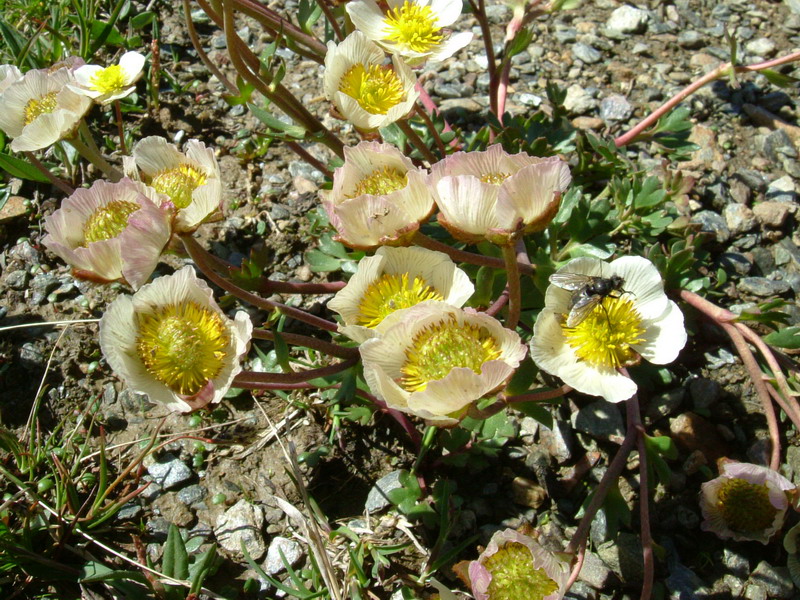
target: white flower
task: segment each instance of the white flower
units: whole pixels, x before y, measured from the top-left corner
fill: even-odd
[[[71,71],[65,67],[50,73],[40,70],[31,70],[7,87],[0,97],[3,105],[0,111],[0,128],[13,139],[9,147],[16,152],[31,151],[45,148],[60,140],[71,135],[91,105],[91,100],[69,89],[68,84],[74,81]]]
[[[619,373],[616,369],[638,363],[640,356],[654,364],[666,364],[673,361],[686,343],[687,336],[681,311],[665,294],[662,280],[655,266],[645,258],[628,256],[608,263],[592,258],[580,258],[572,260],[557,272],[608,278],[618,276],[622,278],[624,292],[605,297],[584,320],[574,327],[566,327],[566,318],[571,310],[574,293],[552,284],[547,289],[544,308],[536,320],[531,346],[531,357],[541,369],[562,379],[566,384],[583,393],[604,397],[607,401],[618,402],[630,398],[636,391],[636,384],[629,378]]]
[[[782,528],[789,503],[787,493],[794,494],[796,489],[792,483],[775,471],[764,466],[732,461],[720,461],[721,472],[718,477],[701,485],[701,509],[704,519],[701,525],[702,530],[712,532],[722,539],[732,539],[738,541],[758,541],[766,545],[774,534]]]
[[[4,64],[0,66],[0,94],[12,84],[21,78],[22,74],[18,68],[14,65]]]
[[[184,154],[162,137],[152,136],[143,139],[134,146],[131,157],[125,157],[123,161],[125,172],[131,178],[138,179],[140,169],[143,180],[157,191],[169,197],[177,211],[174,229],[179,232],[193,231],[206,220],[214,216],[221,210],[222,196],[222,187],[219,166],[213,151],[197,140],[188,140]]]
[[[387,315],[381,336],[365,341],[359,348],[362,357],[365,379],[371,391],[391,408],[418,416],[435,425],[452,426],[464,417],[470,404],[501,389],[507,382],[527,352],[516,333],[505,328],[494,318],[471,309],[461,309],[442,302],[430,300]]]
[[[345,324],[338,329],[354,341],[362,342],[385,330],[385,318],[393,312],[410,307],[427,300],[439,300],[460,308],[472,295],[474,288],[468,276],[445,254],[417,247],[380,247],[374,256],[361,259],[358,264],[358,270],[345,287],[328,303],[328,307],[341,315]]]
[[[88,189],[79,188],[64,201],[59,209],[43,220],[47,234],[42,243],[76,269],[78,276],[99,281],[112,281],[123,278],[135,289],[141,286],[152,273],[171,234],[169,213],[158,205],[164,200],[151,188],[126,178],[114,184],[99,179]]]
[[[127,96],[135,90],[135,83],[142,76],[145,59],[144,55],[132,50],[122,55],[118,64],[114,64],[104,68],[98,65],[85,65],[78,68],[74,72],[76,84],[71,86],[75,92],[90,97],[96,102],[104,105],[121,98]]]
[[[497,143],[484,151],[456,152],[432,166],[429,182],[440,210],[438,220],[457,239],[472,243],[485,239],[503,244],[520,231],[531,232],[543,230],[556,214],[564,191],[571,181],[569,166],[558,157],[541,158],[529,156],[525,153],[509,154]]]
[[[374,0],[357,0],[347,4],[346,9],[355,26],[371,40],[377,43],[390,53],[401,56],[409,65],[416,66],[428,61],[440,61],[452,56],[455,52],[469,44],[473,36],[471,32],[462,32],[452,36],[445,28],[454,23],[461,13],[463,0],[389,0],[386,15]]]
[[[323,205],[341,241],[354,248],[368,249],[383,244],[402,244],[418,230],[421,222],[426,221],[434,209],[433,198],[426,184],[426,171],[417,167],[394,146],[374,142],[362,142],[354,147],[344,147],[345,163],[334,171],[332,190],[323,196]]]
[[[384,64],[384,51],[360,32],[356,30],[338,45],[328,41],[328,50],[325,58],[323,86],[326,97],[333,103],[343,118],[350,122],[360,131],[373,131],[405,117],[412,109],[418,96],[415,86],[416,80],[409,66],[397,56],[392,57],[392,66]]]
[[[170,409],[185,412],[220,401],[241,369],[240,361],[246,353],[253,326],[246,312],[238,311],[233,320],[227,318],[214,300],[211,288],[196,276],[191,266],[186,266],[175,274],[161,277],[139,289],[133,296],[120,296],[110,305],[100,321],[100,343],[103,354],[111,367],[131,389],[148,394],[151,401],[166,404]]]

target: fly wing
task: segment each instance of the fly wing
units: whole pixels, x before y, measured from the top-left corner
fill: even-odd
[[[549,281],[556,286],[569,291],[578,291],[591,284],[595,278],[589,275],[561,272],[550,275]]]
[[[581,323],[594,309],[599,304],[603,297],[599,295],[583,295],[577,299],[571,308],[566,321],[566,327],[575,327]]]

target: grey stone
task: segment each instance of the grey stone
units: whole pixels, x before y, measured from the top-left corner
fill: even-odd
[[[782,201],[766,201],[756,205],[753,210],[754,215],[763,226],[773,228],[779,228],[783,226],[788,218],[793,208],[792,204]]]
[[[200,485],[195,484],[185,487],[177,492],[178,499],[183,503],[189,506],[201,501],[207,496],[207,490]]]
[[[267,553],[266,559],[262,566],[268,575],[275,575],[285,570],[284,558],[288,566],[294,566],[299,562],[303,555],[303,551],[301,545],[290,539],[276,535],[271,541]],[[283,554],[283,559],[280,555]]]
[[[224,35],[217,35],[212,38],[211,44],[214,49],[223,49],[227,47],[227,43],[226,39]]]
[[[762,587],[758,585],[747,585],[747,586],[744,592],[744,598],[747,600],[769,600],[766,590]]]
[[[718,258],[718,265],[727,271],[735,273],[739,275],[748,275],[752,268],[752,264],[745,255],[738,252],[725,252]]]
[[[762,37],[761,38],[757,38],[750,41],[745,44],[745,50],[752,55],[763,57],[767,57],[771,56],[775,53],[777,46],[775,42],[768,38]]]
[[[750,573],[750,565],[747,557],[736,549],[728,547],[725,547],[723,551],[723,562],[728,572],[742,578],[746,578]]]
[[[723,215],[727,225],[732,234],[736,235],[750,231],[757,226],[758,222],[754,213],[749,207],[742,204],[734,203],[729,203],[723,210]]]
[[[724,348],[719,348],[718,350],[704,353],[704,358],[706,359],[708,368],[714,370],[730,365],[735,364],[737,359],[732,353]]]
[[[565,28],[562,27],[556,30],[555,35],[556,40],[561,44],[566,44],[573,43],[577,41],[577,30],[571,27]]]
[[[702,580],[691,569],[679,563],[674,565],[670,569],[670,574],[665,581],[667,589],[671,592],[669,597],[676,600],[699,600],[705,598],[712,598],[712,592],[704,584]]]
[[[559,419],[554,421],[552,429],[540,424],[540,441],[549,454],[554,457],[559,464],[566,462],[572,457],[572,450],[574,443],[570,426]]]
[[[584,43],[580,42],[572,45],[572,52],[573,56],[587,64],[593,64],[599,62],[603,56],[596,48]]]
[[[774,567],[765,561],[760,561],[750,576],[750,581],[763,588],[770,599],[789,599],[793,597],[794,586],[787,567]]]
[[[647,12],[628,5],[623,5],[613,11],[610,16],[605,26],[610,30],[626,34],[630,34],[643,33],[647,27],[648,16]]]
[[[681,387],[660,394],[651,398],[647,404],[644,413],[644,419],[646,424],[650,424],[675,412],[681,405],[685,396],[685,389]]]
[[[384,509],[392,504],[387,497],[388,493],[393,490],[402,487],[400,480],[401,471],[393,471],[379,479],[369,491],[365,506],[367,512],[372,513]]]
[[[12,289],[20,290],[27,288],[28,274],[26,270],[19,269],[21,270],[10,271],[5,278],[5,285]]]
[[[709,210],[704,210],[697,213],[692,217],[691,222],[701,225],[701,231],[712,234],[715,240],[720,243],[725,243],[730,239],[731,235],[724,218],[719,214]]]
[[[790,285],[785,281],[771,280],[764,277],[746,277],[741,279],[737,287],[741,291],[753,295],[761,297],[768,297],[783,294],[787,292],[791,289]]]
[[[604,400],[598,400],[582,408],[572,415],[572,424],[575,429],[598,439],[621,442],[624,436],[624,425],[618,404],[608,402]]]
[[[116,389],[113,383],[110,382],[103,385],[103,400],[105,404],[114,404],[117,400],[117,394]]]
[[[796,201],[797,197],[795,184],[793,180],[790,176],[786,175],[773,181],[767,186],[766,193],[766,199],[771,200],[785,202],[792,202]]]
[[[254,560],[258,560],[263,557],[267,549],[262,532],[264,521],[263,511],[260,506],[253,505],[245,500],[241,499],[218,517],[214,530],[215,537],[221,546],[230,552],[241,554],[243,545]]]
[[[596,107],[597,102],[584,88],[577,84],[572,84],[567,90],[564,106],[568,112],[574,115],[580,115],[585,114],[592,110]]]
[[[643,578],[643,571],[642,546],[638,536],[630,533],[620,533],[615,540],[608,541],[598,547],[598,553],[603,562],[625,583],[631,585],[640,584]]]
[[[679,524],[683,527],[689,530],[694,530],[699,526],[700,518],[697,512],[687,506],[681,505],[675,506],[675,516]]]
[[[543,101],[542,97],[534,94],[528,93],[520,93],[517,97],[520,104],[536,108],[540,106]]]
[[[800,483],[800,446],[793,446],[791,445],[787,447],[786,456],[786,462],[791,472],[791,479],[796,485]]]
[[[767,188],[767,183],[763,177],[762,174],[757,171],[746,169],[741,169],[736,171],[735,176],[752,190],[756,192],[764,192]]]
[[[608,123],[621,122],[629,119],[634,109],[624,96],[616,94],[603,98],[600,104],[600,117]]]
[[[21,361],[31,363],[35,365],[44,365],[45,361],[45,356],[37,346],[33,343],[28,342],[23,344],[20,348],[19,356]]]
[[[773,253],[775,257],[776,264],[784,265],[788,265],[795,269],[800,269],[800,248],[791,240],[787,238],[784,238],[777,243],[773,248]],[[780,261],[777,260],[781,257]]]
[[[192,477],[192,471],[183,461],[168,452],[158,460],[148,457],[151,460],[145,459],[145,466],[149,474],[153,479],[162,489],[167,490],[174,488],[187,481]]]
[[[596,589],[601,590],[615,583],[617,579],[611,570],[600,558],[596,553],[587,550],[585,554],[584,563],[580,573],[579,580],[584,582],[592,587]]]
[[[777,164],[781,164],[785,158],[797,158],[797,152],[794,147],[791,139],[785,131],[781,129],[775,129],[763,138],[763,143],[762,148],[765,155],[773,162]]]
[[[568,593],[563,597],[568,600],[597,600],[599,596],[597,591],[585,583],[579,580],[574,583]],[[584,567],[585,569],[585,562]]]
[[[699,49],[706,45],[705,41],[700,33],[694,30],[684,30],[678,34],[677,41],[680,46],[687,49]]]
[[[115,517],[118,521],[132,520],[138,518],[143,512],[143,508],[137,503],[132,501],[127,503],[120,508]]]
[[[702,377],[698,377],[689,384],[689,391],[694,407],[700,409],[707,409],[719,400],[721,390],[721,386],[717,381]]]
[[[59,282],[55,275],[51,273],[37,273],[32,279],[29,284],[31,292],[30,303],[37,305],[43,304],[51,291],[58,287]]]

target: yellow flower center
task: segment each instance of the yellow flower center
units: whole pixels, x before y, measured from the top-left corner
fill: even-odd
[[[390,66],[372,65],[367,68],[362,64],[357,64],[348,70],[340,82],[339,90],[357,101],[364,110],[372,114],[385,114],[392,108],[401,102],[404,96],[402,83],[397,75]]]
[[[191,301],[159,307],[150,313],[137,314],[138,325],[137,352],[149,373],[173,391],[183,395],[191,395],[201,390],[207,383],[221,372],[229,343],[229,336],[222,317],[216,312]]]
[[[428,326],[416,335],[411,346],[406,352],[406,360],[401,370],[403,374],[399,383],[403,388],[410,392],[425,390],[429,382],[441,379],[448,375],[453,368],[469,368],[479,374],[485,362],[499,358],[501,353],[498,343],[488,332],[479,326],[467,324],[459,325],[452,315],[449,319]]]
[[[46,94],[39,98],[29,100],[25,106],[23,120],[25,125],[29,124],[42,114],[52,113],[55,109],[57,105],[57,99],[56,101],[57,92],[53,91]]]
[[[645,331],[642,326],[640,316],[634,307],[632,301],[624,297],[605,297],[583,321],[576,326],[571,328],[562,325],[562,330],[567,341],[580,359],[596,367],[618,368],[634,364],[638,361],[638,355],[632,347],[644,341],[643,335]]]
[[[738,532],[758,532],[767,529],[771,526],[778,511],[770,502],[767,484],[754,484],[740,478],[729,478],[720,488],[718,494],[717,507],[720,511],[727,526],[732,530]]]
[[[90,82],[94,90],[106,94],[116,93],[126,87],[127,83],[126,74],[120,65],[112,65],[98,71],[91,77]]]
[[[391,167],[386,166],[375,171],[363,179],[359,181],[353,193],[349,198],[353,198],[364,194],[377,195],[385,195],[397,190],[402,189],[407,186],[407,174]]]
[[[182,164],[175,168],[162,171],[153,178],[150,185],[159,192],[167,195],[176,207],[180,209],[188,207],[192,201],[192,193],[196,189],[207,182],[207,176],[205,172],[189,164]]]
[[[522,544],[515,542],[509,542],[486,560],[484,565],[492,577],[488,590],[488,597],[494,600],[539,600],[555,592],[558,588],[558,584],[548,576],[544,569],[535,568],[530,550]]]
[[[358,324],[370,328],[375,328],[388,315],[397,310],[408,308],[427,300],[443,300],[443,296],[435,289],[431,287],[420,277],[415,277],[413,282],[409,282],[408,272],[401,275],[385,274],[371,284],[367,289],[359,305],[359,311]]]
[[[444,37],[440,34],[441,28],[436,25],[436,17],[430,6],[421,6],[406,0],[402,6],[394,8],[386,14],[384,32],[386,39],[400,46],[405,49],[420,53],[424,53],[439,45]]]
[[[142,208],[138,203],[127,201],[113,201],[98,209],[91,214],[84,224],[83,229],[84,245],[94,242],[108,240],[116,237],[127,227],[129,216]]]
[[[507,178],[511,176],[511,173],[501,172],[497,172],[493,173],[486,173],[480,176],[479,178],[481,182],[495,185],[499,185],[503,183]]]

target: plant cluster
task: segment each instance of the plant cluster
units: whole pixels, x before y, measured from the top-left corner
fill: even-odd
[[[459,500],[452,484],[433,467],[475,465],[492,458],[514,433],[506,414],[516,409],[553,427],[546,405],[575,392],[626,405],[627,430],[566,546],[558,548],[537,529],[498,531],[476,559],[455,568],[476,599],[561,599],[580,574],[591,521],[615,501],[618,479],[632,450],[638,450],[640,527],[645,572],[641,598],[651,597],[657,566],[649,519],[650,496],[675,450],[667,439],[647,434],[639,412],[654,370],[665,373],[687,343],[687,321],[702,316],[726,331],[754,382],[771,433],[769,465],[726,464],[702,489],[703,528],[725,538],[770,542],[797,499],[795,487],[780,475],[781,443],[777,406],[800,429],[797,370],[775,347],[797,347],[797,329],[780,328],[780,312],[736,316],[708,301],[725,279],[702,268],[702,239],[689,224],[682,203],[692,184],[670,169],[668,161],[690,153],[688,113],[675,98],[617,139],[601,139],[574,129],[565,118],[563,90],[548,86],[549,109],[523,119],[504,112],[511,60],[531,42],[530,21],[578,4],[568,0],[517,2],[498,55],[483,0],[468,0],[469,9],[481,28],[490,77],[490,115],[481,129],[467,132],[446,120],[416,78],[420,66],[447,59],[470,43],[473,34],[458,31],[461,0],[359,0],[344,4],[303,2],[293,19],[252,0],[197,0],[211,22],[224,31],[235,83],[218,70],[201,47],[186,0],[186,23],[198,55],[227,89],[227,101],[246,105],[264,125],[264,139],[282,143],[330,178],[320,199],[318,247],[306,253],[308,265],[329,280],[313,283],[275,281],[256,254],[236,266],[212,254],[197,240],[196,231],[225,213],[225,193],[215,149],[194,138],[179,147],[160,136],[138,137],[123,117],[136,108],[138,81],[150,64],[150,92],[157,101],[158,54],[134,43],[114,62],[100,55],[127,3],[118,1],[105,22],[79,10],[80,46],[72,49],[56,23],[32,37],[2,20],[11,62],[0,67],[0,166],[14,175],[54,184],[66,197],[43,222],[45,246],[72,267],[74,276],[99,284],[120,283],[131,289],[104,308],[97,335],[104,359],[126,386],[171,410],[188,413],[213,407],[234,390],[319,391],[334,428],[371,423],[376,412],[392,417],[417,457],[389,497],[401,517],[439,533],[421,572],[403,579],[403,594],[411,598],[430,583],[444,599],[456,596],[439,581],[471,540],[451,548],[447,537]],[[10,458],[0,472],[16,491],[0,507],[4,571],[37,577],[36,543],[48,535],[65,544],[71,535],[100,544],[92,532],[140,492],[136,469],[157,438],[111,482],[102,445],[96,474],[83,469],[93,428],[83,434],[22,443],[6,432],[1,445]],[[307,570],[289,572],[284,582],[262,576],[284,592],[300,598],[366,597],[406,545],[385,543],[321,522],[321,533],[347,550],[344,570],[317,548]],[[163,598],[194,597],[218,564],[213,546],[201,554],[172,527],[159,569],[138,557],[139,570],[115,571],[95,559],[66,574],[83,584],[103,581],[120,593],[151,593]],[[278,49],[287,48],[323,67],[322,87],[332,114],[351,128],[346,140],[329,128],[282,83],[287,70]],[[625,156],[624,146],[648,140],[666,161],[658,174],[640,172]],[[687,94],[716,78],[768,71],[797,59],[798,53],[758,65],[728,64],[689,87]],[[273,41],[257,56],[237,34],[237,15],[254,18]],[[328,295],[333,321],[274,298],[293,294]],[[92,127],[95,104],[119,129],[110,154],[97,145]],[[271,341],[274,354],[265,371],[247,367],[251,341]],[[192,262],[169,276],[151,277],[167,252]],[[232,298],[272,316],[255,324],[246,310],[229,310]],[[83,159],[103,178],[82,179],[72,165]],[[763,339],[746,320],[768,321],[775,331]],[[157,24],[155,15],[140,14],[128,21],[138,27]],[[323,161],[308,151],[313,143],[328,149]],[[308,350],[314,364],[298,361],[299,348]],[[302,323],[304,334],[291,331],[290,322]]]

